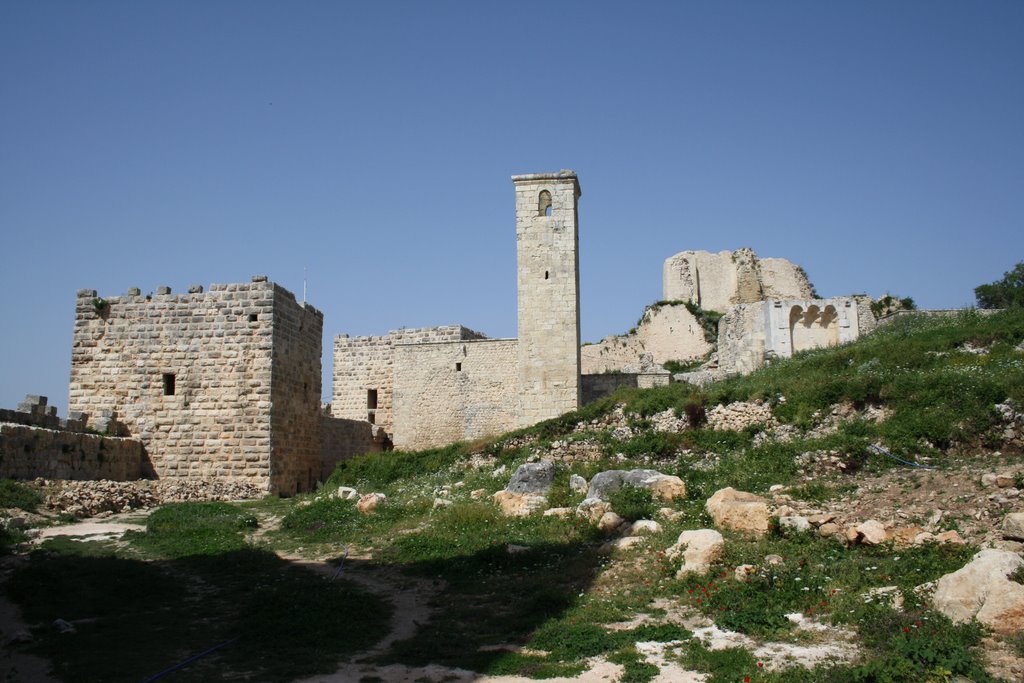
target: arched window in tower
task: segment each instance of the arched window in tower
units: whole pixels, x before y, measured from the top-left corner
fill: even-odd
[[[539,193],[538,208],[538,216],[551,216],[552,212],[552,200],[550,192],[547,190],[543,190]]]

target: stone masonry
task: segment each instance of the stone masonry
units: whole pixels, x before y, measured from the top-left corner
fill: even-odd
[[[802,268],[784,259],[778,258],[759,259],[749,247],[736,250],[713,253],[705,251],[686,251],[676,254],[665,261],[663,272],[663,300],[691,301],[705,310],[724,312],[733,305],[760,301],[766,299],[815,299],[814,290]]]
[[[644,371],[639,361],[644,354],[650,354],[652,364],[659,367],[669,360],[684,361],[701,358],[709,354],[715,346],[706,339],[701,324],[684,304],[670,304],[648,307],[635,330],[627,334],[608,337],[595,344],[584,345],[581,350],[582,371],[584,375],[613,372],[638,373]]]
[[[323,314],[263,276],[255,276],[250,284],[212,285],[205,294],[201,286],[191,286],[189,294],[172,294],[166,286],[145,297],[135,288],[123,297],[99,298],[94,290],[80,290],[77,297],[70,385],[70,410],[92,415],[111,410],[144,445],[155,475],[161,478],[201,478],[245,481],[284,495],[312,488],[321,475],[320,407]]]
[[[333,374],[331,415],[336,418],[367,421],[382,428],[388,435],[394,435],[393,398],[394,372],[394,350],[396,345],[486,339],[484,335],[459,325],[393,330],[386,335],[352,337],[343,334],[335,337],[333,352]]]
[[[581,192],[576,174],[570,170],[557,173],[514,176],[516,217],[518,292],[518,359],[519,425],[526,426],[576,409],[580,402],[580,366],[578,224],[577,207]]]

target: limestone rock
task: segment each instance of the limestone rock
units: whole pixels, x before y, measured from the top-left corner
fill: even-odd
[[[516,470],[505,490],[519,494],[535,494],[542,495],[547,493],[553,484],[555,473],[554,463],[546,460],[534,463],[525,463]]]
[[[543,516],[553,516],[561,518],[566,518],[572,515],[574,511],[574,509],[570,507],[557,507],[555,508],[549,508],[543,512]]]
[[[950,530],[936,535],[935,540],[941,544],[946,544],[965,545],[965,541],[960,536],[958,532],[954,530]]]
[[[764,561],[767,564],[773,566],[779,566],[784,564],[784,559],[782,556],[775,554],[770,554],[765,556]]]
[[[705,509],[711,517],[716,527],[762,534],[767,533],[769,526],[769,511],[767,501],[763,498],[750,493],[736,490],[731,487],[727,487],[718,491],[709,498],[705,505]]]
[[[651,520],[638,520],[632,524],[631,535],[635,536],[647,534],[656,534],[662,532],[662,526],[658,522]]]
[[[858,540],[865,545],[880,545],[888,540],[888,534],[884,525],[875,520],[867,520],[855,528],[858,534]]]
[[[630,536],[625,536],[612,541],[610,545],[615,550],[624,550],[644,543],[644,539],[639,536],[632,535]]]
[[[1010,581],[1007,577],[1024,566],[1024,559],[1015,553],[1000,550],[986,549],[977,553],[963,568],[939,578],[933,598],[933,606],[956,623],[963,623],[975,618],[998,633],[1011,634],[1024,630],[1024,586]]]
[[[432,509],[436,509],[450,507],[453,503],[450,499],[440,498],[435,498],[432,505]]]
[[[810,531],[812,527],[809,521],[805,517],[796,515],[784,516],[779,518],[779,526],[782,531],[788,533],[802,533]]]
[[[604,513],[597,523],[597,526],[600,531],[606,534],[613,534],[624,522],[623,518],[616,513],[611,511]]]
[[[749,564],[745,564],[735,567],[734,574],[735,580],[742,582],[748,582],[756,570],[756,566]]]
[[[666,551],[666,556],[671,560],[683,557],[683,566],[677,573],[677,579],[690,572],[702,573],[708,570],[711,564],[721,557],[724,547],[724,539],[718,531],[710,529],[684,531],[679,536],[677,542]]]
[[[842,528],[837,524],[831,522],[827,522],[818,527],[818,535],[824,538],[834,537],[842,533]]]
[[[351,500],[358,499],[360,496],[356,489],[349,487],[342,486],[337,489],[334,494],[334,497],[344,500]]]
[[[484,497],[486,494],[486,489],[476,489],[470,492],[470,499],[477,500]]]
[[[587,519],[592,523],[595,524],[600,520],[603,515],[611,509],[609,503],[598,498],[585,498],[577,507],[576,514]]]
[[[585,493],[588,488],[588,483],[585,478],[576,474],[571,474],[569,481],[569,486],[571,491],[578,493]]]
[[[506,490],[502,490],[493,494],[493,499],[505,516],[524,517],[544,508],[547,503],[547,498],[542,495],[526,493],[517,493]]]
[[[361,496],[356,504],[357,510],[363,514],[368,514],[373,512],[386,502],[386,496],[382,493],[375,492]]]
[[[898,546],[906,546],[913,545],[917,536],[925,532],[923,528],[915,525],[916,526],[907,526],[894,528],[891,532],[892,539]]]
[[[592,478],[587,494],[587,498],[596,498],[607,501],[609,496],[623,486],[628,485],[650,490],[653,498],[658,501],[665,502],[670,502],[675,499],[685,497],[686,491],[685,483],[678,477],[671,475],[666,475],[655,470],[647,469],[636,469],[632,470],[610,470],[598,473]]]
[[[1024,541],[1024,512],[1014,512],[1006,515],[1003,522],[1002,530],[1004,539],[1019,541]]]

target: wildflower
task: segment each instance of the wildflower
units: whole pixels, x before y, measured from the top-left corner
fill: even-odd
[[[763,662],[759,661],[757,664],[758,668],[763,668],[764,664]]]

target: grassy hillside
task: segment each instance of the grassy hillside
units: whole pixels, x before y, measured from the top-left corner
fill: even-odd
[[[955,625],[933,610],[918,587],[964,565],[978,548],[967,545],[929,543],[910,547],[847,545],[812,532],[751,537],[727,531],[724,556],[705,573],[676,578],[679,563],[664,554],[683,530],[713,527],[703,502],[725,485],[772,497],[781,484],[789,505],[843,515],[868,495],[882,496],[875,514],[924,524],[931,510],[910,514],[914,496],[945,480],[963,482],[930,498],[945,509],[935,530],[960,530],[970,543],[981,539],[967,525],[950,511],[987,504],[976,467],[1024,472],[1019,452],[1003,440],[1003,419],[995,405],[1010,399],[1024,406],[1024,312],[899,321],[843,348],[815,351],[703,389],[681,384],[655,389],[624,391],[556,419],[483,443],[365,456],[341,464],[319,494],[235,506],[185,504],[150,515],[148,529],[119,544],[66,543],[33,553],[5,587],[37,626],[34,650],[53,658],[67,680],[138,680],[152,662],[174,663],[207,642],[238,639],[177,680],[200,680],[244,674],[256,680],[283,680],[333,669],[334,663],[368,649],[385,627],[411,614],[400,636],[338,680],[386,681],[376,667],[394,663],[420,671],[418,680],[445,681],[444,675],[415,669],[429,665],[541,678],[579,674],[599,660],[617,665],[618,681],[641,682],[682,670],[703,672],[711,683],[746,681],[949,681],[961,675],[976,683],[1012,677],[992,661],[992,651],[1024,666],[1024,639],[993,638],[977,625]],[[610,539],[578,515],[504,518],[489,499],[527,459],[553,459],[557,469],[548,507],[574,507],[584,496],[568,486],[572,473],[588,479],[601,470],[646,467],[682,477],[689,492],[656,517],[663,529],[626,550],[607,547]],[[120,611],[91,610],[80,600],[117,602],[121,589],[153,581],[165,587],[148,597],[150,633]],[[755,401],[770,409],[771,421],[736,430],[712,429],[716,406]],[[130,642],[134,654],[130,676],[87,655],[87,648],[103,648],[103,642]],[[372,515],[359,514],[354,502],[331,495],[340,486],[385,493],[388,500]],[[66,614],[99,617],[80,624],[77,639],[54,633],[48,624]],[[201,622],[209,635],[170,644],[162,625],[193,628]],[[323,576],[282,561],[281,557],[319,559]],[[868,451],[876,443],[898,458],[937,469],[925,471]],[[85,575],[98,577],[84,598],[73,589]],[[209,607],[193,615],[180,606],[202,604],[211,595]],[[746,582],[733,578],[740,565],[751,565]],[[816,467],[815,454],[826,454],[831,467]],[[42,577],[53,600],[39,601]],[[728,643],[715,642],[716,632],[729,632]],[[882,600],[869,591],[892,586]]]

